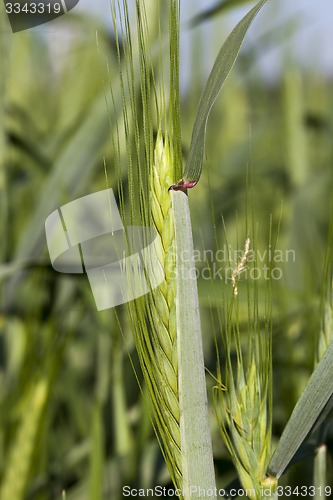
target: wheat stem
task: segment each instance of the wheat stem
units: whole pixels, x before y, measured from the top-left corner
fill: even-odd
[[[175,217],[177,292],[177,334],[179,369],[179,382],[180,422],[184,498],[216,498],[215,479],[211,438],[210,434],[202,342],[196,272],[193,249],[192,229],[187,194],[181,191],[171,191]]]

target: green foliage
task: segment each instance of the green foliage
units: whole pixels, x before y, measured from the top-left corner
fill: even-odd
[[[147,488],[159,485],[171,487],[170,477],[152,430],[147,392],[133,341],[126,307],[97,313],[86,278],[54,273],[50,267],[43,233],[45,217],[60,204],[106,187],[105,170],[109,186],[117,190],[117,178],[123,179],[117,196],[124,206],[123,216],[129,223],[131,203],[139,207],[147,195],[148,177],[144,176],[146,162],[153,162],[156,133],[163,120],[151,124],[151,129],[133,127],[132,104],[141,124],[145,119],[140,85],[120,87],[118,63],[123,66],[123,75],[140,72],[139,42],[135,34],[132,39],[132,65],[126,66],[121,42],[127,32],[121,33],[118,53],[114,37],[98,26],[98,45],[96,41],[96,20],[67,15],[63,26],[74,35],[63,60],[35,30],[9,36],[6,26],[0,33],[1,53],[7,56],[0,59],[0,217],[1,241],[0,288],[1,298],[0,337],[0,492],[12,500],[27,500],[123,498],[122,486]],[[274,232],[280,226],[278,246],[283,260],[273,260],[272,267],[282,271],[281,278],[273,280],[271,309],[273,374],[272,447],[276,444],[313,370],[314,352],[329,359],[331,331],[331,255],[329,231],[333,182],[332,173],[333,152],[330,130],[333,119],[333,81],[318,70],[303,70],[289,55],[279,78],[268,82],[259,69],[258,60],[267,47],[277,43],[275,34],[267,34],[265,43],[259,40],[255,46],[246,47],[209,115],[206,139],[206,165],[198,187],[189,193],[195,252],[224,250],[225,234],[233,248],[242,248],[248,233],[248,185],[253,186],[253,216],[256,247],[261,253],[267,250],[271,224]],[[205,365],[216,376],[216,343],[221,354],[220,365],[225,367],[225,353],[219,334],[215,342],[213,331],[219,332],[225,290],[232,291],[231,279],[225,283],[218,271],[229,267],[228,256],[213,262],[210,275],[205,270],[210,254],[196,260]],[[182,108],[181,129],[173,139],[177,166],[172,183],[182,176],[181,154],[188,159],[193,120],[193,102],[197,102],[204,77],[206,53],[198,32],[192,30],[192,76],[189,87],[174,100],[174,116]],[[329,415],[315,447],[301,448],[295,458],[301,463],[291,466],[280,479],[281,484],[296,485],[310,484],[313,470],[318,484],[332,484],[332,471],[326,460],[332,449],[332,427]],[[157,35],[167,36],[162,5],[160,15],[147,16],[151,37],[147,42],[153,70],[148,82],[155,82],[157,97],[162,84],[180,75],[168,73],[155,42]],[[213,418],[211,422],[217,485],[223,488],[238,475]],[[246,351],[248,335],[248,304],[245,278],[241,273],[238,283],[237,316],[230,324],[239,331],[241,349]],[[128,179],[126,137],[130,141],[145,190],[137,197],[138,174]],[[265,280],[262,273],[258,285],[258,326],[265,332]],[[298,407],[302,428],[294,445],[295,450],[310,427],[306,409]],[[243,377],[243,385],[234,387],[247,402],[253,395]],[[324,404],[325,396],[319,383],[314,409]],[[235,342],[230,342],[230,357],[233,368],[237,359]],[[283,469],[291,456],[288,450],[278,459]],[[252,164],[252,182],[246,183],[246,164]],[[212,27],[219,42],[221,17]],[[156,99],[153,91],[148,106],[155,110]],[[143,149],[144,133],[149,140],[149,150]],[[326,373],[326,400],[329,393],[329,378]],[[307,461],[302,460],[306,449],[311,449]],[[244,375],[253,378],[250,368]]]

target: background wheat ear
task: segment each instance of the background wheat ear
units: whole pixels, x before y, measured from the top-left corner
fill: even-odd
[[[224,324],[221,330],[223,350],[226,361],[223,371],[219,365],[218,374],[219,385],[213,389],[213,402],[222,438],[234,462],[239,478],[248,498],[259,500],[263,498],[276,498],[277,479],[267,476],[267,469],[271,453],[272,399],[272,320],[270,286],[266,290],[265,327],[260,326],[258,285],[248,277],[247,290],[247,305],[246,332],[240,330],[239,303],[245,290],[238,291],[238,280],[242,280],[242,272],[252,268],[259,269],[255,258],[251,265],[247,260],[250,249],[250,239],[247,237],[243,253],[238,262],[234,263],[235,267],[231,277],[231,299],[226,298],[224,308]]]

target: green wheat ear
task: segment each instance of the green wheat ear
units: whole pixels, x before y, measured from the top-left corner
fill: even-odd
[[[158,16],[149,16],[148,6],[141,0],[136,0],[136,28],[130,26],[127,2],[120,3],[114,0],[112,9],[117,43],[120,79],[123,97],[123,113],[128,169],[129,202],[131,209],[129,221],[138,221],[140,225],[153,227],[156,231],[156,238],[154,242],[154,263],[163,279],[159,286],[129,304],[129,312],[138,355],[145,381],[148,387],[153,409],[153,423],[171,478],[177,488],[183,488],[178,374],[176,299],[176,267],[174,215],[169,188],[181,170],[180,130],[177,117],[179,103],[178,74],[176,69],[170,71],[170,83],[172,98],[168,107],[165,96],[164,76],[157,80],[151,52],[152,33],[156,32],[156,20],[167,5],[158,2],[153,6],[157,8]],[[178,66],[178,55],[179,5],[178,0],[172,0],[168,3],[169,15],[170,65]],[[154,141],[154,124],[158,119],[157,136]],[[119,135],[115,139],[116,150],[121,147]],[[163,68],[162,55],[160,51],[158,62],[159,68]],[[124,193],[124,186],[120,180],[120,193]],[[137,107],[138,93],[141,100]],[[134,44],[134,33],[138,38]],[[134,78],[139,74],[138,83]],[[131,143],[131,133],[135,139]],[[121,23],[118,29],[117,19]]]
[[[171,184],[173,171],[172,160],[168,137],[162,138],[162,132],[158,132],[154,154],[154,162],[150,175],[150,200],[149,204],[151,220],[157,232],[157,243],[159,264],[164,271],[164,281],[146,297],[146,310],[148,314],[149,344],[146,351],[149,355],[152,370],[146,372],[154,391],[154,412],[166,459],[177,485],[181,486],[180,422],[178,388],[177,328],[176,323],[176,274],[174,217],[170,194],[167,190]],[[147,360],[143,360],[147,365]]]
[[[179,400],[178,377],[177,330],[176,307],[176,264],[174,215],[169,188],[171,182],[173,169],[169,141],[167,135],[164,139],[160,130],[157,137],[153,156],[154,160],[149,173],[149,197],[147,203],[145,216],[149,222],[156,230],[156,237],[154,241],[154,265],[159,267],[159,276],[163,277],[161,283],[147,294],[129,304],[129,308],[136,346],[145,381],[149,389],[153,412],[153,422],[167,466],[176,488],[182,488],[182,465],[180,427],[180,407]]]

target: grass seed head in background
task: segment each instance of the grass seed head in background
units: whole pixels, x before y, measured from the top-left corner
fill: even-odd
[[[218,377],[219,385],[213,389],[213,401],[221,435],[235,465],[242,486],[251,500],[257,500],[263,498],[263,490],[270,491],[273,497],[277,482],[267,477],[266,472],[271,453],[271,410],[272,387],[271,326],[270,307],[265,313],[265,328],[260,325],[258,298],[258,285],[253,281],[247,283],[247,291],[248,311],[246,339],[247,353],[245,357],[243,334],[240,330],[240,323],[238,313],[238,301],[242,299],[237,283],[241,273],[249,264],[246,260],[250,247],[250,239],[247,238],[243,254],[232,275],[232,296],[230,302],[225,305],[222,338],[225,360],[225,369],[218,365]],[[255,260],[253,266],[257,265]]]

